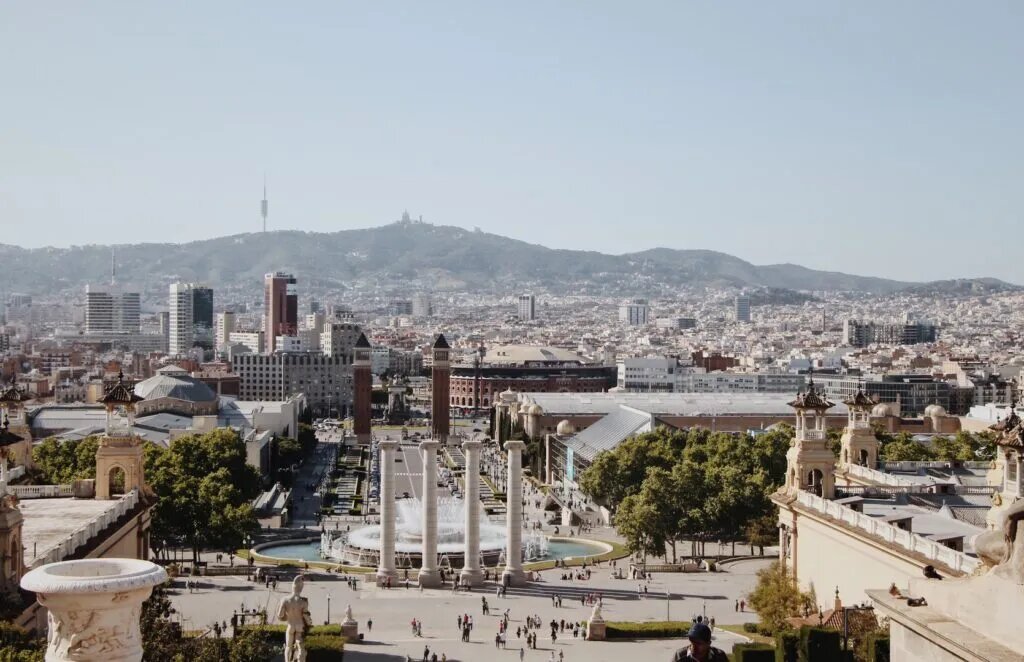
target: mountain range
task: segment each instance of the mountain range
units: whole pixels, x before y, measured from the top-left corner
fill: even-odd
[[[90,282],[109,282],[113,252],[119,280],[157,291],[175,280],[204,282],[220,288],[261,282],[265,272],[291,271],[311,290],[356,287],[407,287],[414,281],[434,291],[518,291],[527,287],[556,293],[657,295],[684,287],[763,288],[794,291],[851,291],[881,294],[897,293],[965,295],[1019,289],[998,279],[969,279],[915,283],[806,268],[795,264],[756,265],[717,251],[658,248],[620,255],[550,248],[481,231],[410,221],[402,221],[379,227],[324,233],[285,231],[245,234],[181,243],[152,243],[111,246],[95,245],[30,249],[0,244],[0,287],[9,292],[41,293],[78,289]]]

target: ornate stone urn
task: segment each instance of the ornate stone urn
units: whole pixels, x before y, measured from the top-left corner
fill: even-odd
[[[38,602],[49,610],[48,644],[45,658],[47,662],[136,662],[142,660],[142,644],[139,625],[142,602],[151,594],[153,587],[167,580],[164,569],[148,561],[129,559],[84,559],[48,564],[27,573],[20,582],[24,589],[35,592]]]

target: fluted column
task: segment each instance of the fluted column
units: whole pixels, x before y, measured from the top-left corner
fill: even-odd
[[[510,585],[522,585],[526,583],[526,577],[522,565],[522,526],[523,528],[521,457],[522,451],[525,447],[525,442],[517,440],[508,440],[505,445],[508,458],[508,471],[506,491],[507,518],[506,522],[507,532],[506,567],[503,573],[503,580]]]
[[[394,440],[384,440],[378,443],[380,454],[380,528],[381,532],[379,565],[376,574],[378,583],[382,583],[388,579],[397,577],[395,562],[395,530],[396,522],[394,461],[395,453],[399,446],[399,442]]]
[[[437,450],[441,444],[435,440],[427,440],[420,443],[419,447],[422,453],[423,462],[422,543],[422,556],[421,567],[418,577],[420,585],[424,587],[435,587],[440,586],[440,576],[437,563]]]
[[[481,442],[474,440],[466,440],[462,445],[466,457],[465,480],[465,531],[464,564],[461,573],[462,582],[471,586],[479,586],[482,582],[482,571],[480,565],[480,530],[479,471]]]

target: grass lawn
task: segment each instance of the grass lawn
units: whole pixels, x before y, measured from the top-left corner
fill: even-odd
[[[772,637],[765,636],[758,633],[751,633],[744,630],[742,625],[716,625],[716,629],[723,629],[747,638],[756,643],[762,643],[771,645],[775,645],[775,639]]]

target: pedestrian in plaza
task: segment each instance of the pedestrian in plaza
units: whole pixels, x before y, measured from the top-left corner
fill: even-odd
[[[372,628],[373,622],[372,618],[370,619],[368,619],[367,624],[368,632],[372,632]]]
[[[694,623],[687,635],[689,642],[689,647],[678,649],[672,658],[672,662],[728,662],[728,656],[721,650],[711,646],[711,630],[705,623]]]
[[[524,661],[525,653],[524,648],[521,647],[519,650],[519,658],[520,662]]]
[[[745,609],[746,603],[744,599],[740,599],[740,611],[741,613],[745,611]]]
[[[430,653],[429,646],[426,646],[423,653],[422,662],[428,662]]]

